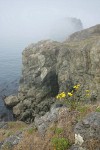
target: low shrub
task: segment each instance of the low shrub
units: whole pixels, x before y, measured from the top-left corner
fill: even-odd
[[[53,146],[54,150],[66,150],[69,146],[69,141],[65,138],[61,138],[56,137],[52,138],[51,142]]]

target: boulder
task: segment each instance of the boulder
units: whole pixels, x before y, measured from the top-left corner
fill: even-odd
[[[16,117],[20,115],[21,114],[21,110],[23,110],[23,104],[20,103],[18,104],[17,105],[13,107],[13,113]]]
[[[13,95],[6,97],[4,100],[5,103],[8,107],[12,107],[18,104],[19,102],[18,98],[16,97],[18,96],[14,96]]]
[[[91,149],[99,150],[100,146],[100,112],[93,112],[89,114],[83,119],[83,120],[76,124],[75,129],[75,144],[79,146],[84,148],[84,146],[86,150]]]
[[[60,107],[54,108],[56,107],[52,107],[50,111],[45,114],[44,116],[40,117],[35,117],[34,121],[35,125],[36,126],[38,130],[41,135],[44,135],[47,129],[50,125],[58,120],[58,117],[59,113],[58,113],[60,109]]]

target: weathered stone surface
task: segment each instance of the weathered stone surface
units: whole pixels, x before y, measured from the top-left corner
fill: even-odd
[[[12,107],[18,104],[19,102],[18,98],[16,97],[18,96],[14,96],[13,95],[6,97],[4,100],[5,104],[10,107]]]
[[[40,134],[43,135],[45,134],[45,132],[50,125],[51,124],[57,121],[58,119],[58,117],[59,113],[58,113],[60,109],[60,107],[54,108],[56,107],[52,107],[49,113],[48,111],[44,116],[40,117],[36,117],[34,121],[35,125],[37,128]]]
[[[68,40],[69,41],[80,41],[85,39],[88,38],[95,36],[100,36],[100,25],[99,24],[95,26],[84,30],[80,32],[76,32],[69,37]]]
[[[88,138],[92,137],[97,139],[98,137],[100,140],[100,112],[94,112],[90,114],[84,119],[76,125],[75,130],[75,132],[77,135],[78,133],[83,135],[82,136],[86,139],[90,139]],[[81,132],[82,130],[82,133]]]
[[[71,91],[73,85],[77,84],[77,83],[81,85],[81,87],[77,97],[79,97],[78,99],[86,100],[89,99],[92,101],[100,99],[100,44],[100,25],[88,29],[74,34],[68,39],[68,40],[62,43],[57,42],[49,40],[45,41],[41,41],[35,44],[32,44],[26,48],[23,52],[22,59],[23,62],[22,77],[20,81],[19,91],[18,98],[20,102],[14,107],[14,112],[21,120],[26,113],[30,111],[29,115],[26,115],[27,117],[23,118],[27,121],[32,120],[38,115],[36,114],[41,115],[45,114],[45,112],[49,111],[51,106],[55,101],[55,97],[59,92],[66,91]],[[90,89],[90,95],[88,99],[86,96],[86,92],[84,91],[88,89],[89,91]],[[18,108],[18,112],[16,114],[15,112]],[[21,105],[22,107],[19,106]]]
[[[17,145],[19,143],[23,136],[21,132],[17,133],[19,134],[12,135],[4,140],[4,141],[0,143],[0,147],[1,145],[0,150],[6,149],[4,148],[7,147],[7,149],[13,149],[13,146]]]
[[[21,110],[23,110],[23,104],[19,103],[17,105],[13,107],[13,113],[15,116],[19,116],[21,114]]]
[[[78,145],[75,145],[71,146],[72,147],[68,150],[86,150],[86,148],[82,148],[82,147]]]
[[[7,122],[0,122],[0,130],[1,128],[6,129],[8,125]]]
[[[83,146],[84,149],[84,146],[87,150],[91,148],[89,147],[88,142],[91,145],[92,149],[94,145],[94,149],[98,150],[100,147],[100,112],[94,112],[90,114],[83,119],[83,120],[76,124],[75,129],[75,144],[78,144],[79,146]],[[95,145],[97,146],[95,142],[98,142],[98,147],[95,147]],[[92,144],[93,141],[93,146]]]

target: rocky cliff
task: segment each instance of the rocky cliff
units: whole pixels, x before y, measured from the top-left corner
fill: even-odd
[[[83,29],[83,25],[80,19],[69,17],[64,17],[66,18],[55,19],[52,24],[51,26],[51,28],[49,24],[49,28],[51,29],[47,29],[50,31],[47,31],[48,38],[52,39],[53,40],[60,41],[64,41],[66,38],[67,37],[71,34],[77,31],[79,31]],[[44,38],[45,40],[45,37]]]
[[[39,43],[29,45],[23,52],[22,57],[23,66],[22,71],[22,76],[20,80],[20,83],[18,95],[18,100],[16,106],[13,107],[13,111],[16,116],[21,120],[24,120],[28,122],[33,121],[36,116],[39,115],[43,115],[49,110],[51,106],[56,100],[55,98],[58,93],[64,91],[70,92],[73,86],[73,85],[80,84],[81,88],[81,89],[77,97],[78,98],[82,100],[86,100],[88,99],[92,101],[97,100],[99,100],[100,96],[100,25],[98,25],[88,29],[74,33],[67,40],[62,43],[61,43],[54,41],[49,40],[43,41],[37,42]],[[85,91],[89,89],[89,98],[85,97]]]

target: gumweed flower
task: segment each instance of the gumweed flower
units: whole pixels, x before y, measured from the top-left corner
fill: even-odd
[[[86,90],[86,92],[91,92],[88,90]]]
[[[68,92],[68,96],[70,96],[70,97],[74,95],[70,92]]]
[[[90,96],[90,94],[86,94],[86,96]]]
[[[66,97],[66,96],[65,92],[62,92],[61,95],[62,98]]]
[[[61,98],[65,98],[66,96],[65,92],[63,92],[59,94],[55,97],[58,99]]]
[[[57,99],[60,98],[58,94],[56,97]]]
[[[78,89],[80,86],[80,84],[78,84],[73,87],[74,89]]]
[[[76,84],[73,88],[77,88]]]

